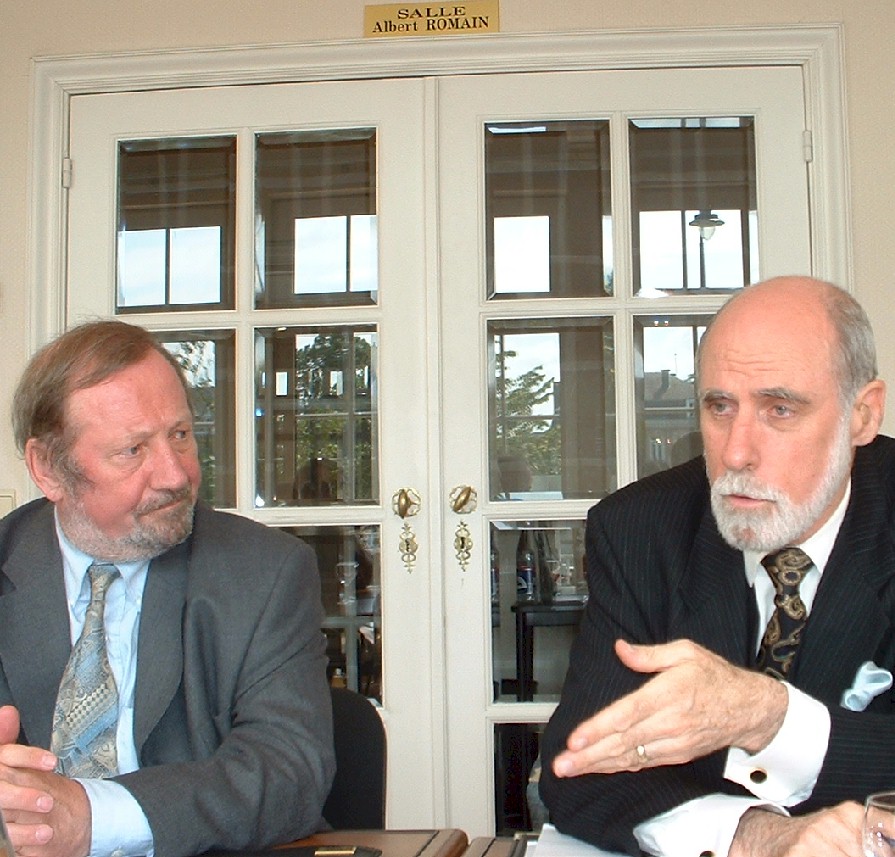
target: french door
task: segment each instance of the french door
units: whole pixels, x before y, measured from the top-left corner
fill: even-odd
[[[67,320],[114,315],[154,329],[182,359],[196,390],[207,500],[306,538],[317,551],[324,587],[332,681],[356,687],[380,705],[388,736],[388,824],[394,827],[457,826],[476,836],[535,822],[524,792],[537,758],[538,733],[556,702],[569,644],[584,601],[583,521],[588,507],[614,488],[698,450],[693,371],[694,348],[709,317],[732,291],[764,276],[810,270],[807,181],[803,151],[803,91],[798,68],[539,73],[219,87],[75,96],[71,103]]]

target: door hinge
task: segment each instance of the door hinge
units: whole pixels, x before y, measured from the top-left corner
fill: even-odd
[[[72,161],[69,157],[64,157],[62,163],[62,174],[61,172],[62,186],[65,189],[70,189],[72,184],[72,174],[73,166]]]
[[[811,163],[813,160],[813,136],[811,130],[803,130],[803,156],[806,163]]]

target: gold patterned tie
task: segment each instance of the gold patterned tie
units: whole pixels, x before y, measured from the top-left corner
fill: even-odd
[[[780,679],[786,678],[792,665],[807,617],[807,611],[799,593],[799,587],[806,573],[813,565],[809,556],[799,548],[788,547],[764,557],[762,562],[770,577],[775,589],[774,603],[775,607],[762,640],[757,659],[757,669]]]
[[[118,773],[116,738],[118,714],[118,691],[109,663],[105,639],[104,614],[106,592],[119,571],[113,564],[94,564],[88,569],[91,585],[91,599],[86,612],[82,632],[72,651],[60,683],[54,715],[51,749],[59,759],[57,770],[70,777],[97,778],[112,776]]]

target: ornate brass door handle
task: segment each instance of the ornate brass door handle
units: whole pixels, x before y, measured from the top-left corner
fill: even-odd
[[[473,487],[468,485],[460,485],[451,490],[449,497],[452,510],[459,515],[464,515],[473,512],[477,506],[477,493]],[[461,520],[456,529],[454,541],[454,547],[458,563],[464,572],[467,570],[474,544],[471,533],[465,521]]]
[[[411,488],[401,488],[392,496],[392,508],[395,514],[402,519],[403,523],[398,545],[401,557],[407,571],[412,572],[415,565],[418,546],[415,534],[407,519],[414,516],[421,510],[421,499],[417,491]]]

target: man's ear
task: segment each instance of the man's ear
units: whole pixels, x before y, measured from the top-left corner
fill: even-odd
[[[46,445],[34,438],[30,438],[26,443],[24,453],[24,460],[32,479],[37,486],[51,502],[57,502],[63,492],[62,482],[48,459]]]
[[[886,389],[885,384],[881,379],[875,379],[863,387],[857,395],[852,413],[851,426],[852,442],[854,446],[862,446],[871,442],[878,434],[884,417]]]

